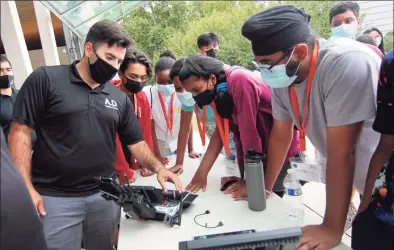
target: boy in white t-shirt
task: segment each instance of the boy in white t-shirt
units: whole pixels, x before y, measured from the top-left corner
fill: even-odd
[[[181,103],[176,96],[174,85],[171,81],[169,75],[170,70],[176,60],[175,56],[169,51],[168,51],[161,54],[159,59],[155,66],[155,74],[156,84],[152,86],[148,86],[143,89],[147,95],[151,107],[152,131],[152,136],[155,154],[164,164],[168,164],[168,160],[166,156],[176,153],[177,147],[177,142],[180,126]],[[193,137],[189,135],[189,142]]]

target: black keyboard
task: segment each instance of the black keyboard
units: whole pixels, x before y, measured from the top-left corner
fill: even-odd
[[[297,227],[298,228],[289,228],[270,231],[262,232],[253,232],[244,234],[228,235],[223,234],[223,236],[219,235],[217,237],[205,238],[203,237],[195,240],[179,242],[179,250],[228,250],[277,250],[294,250],[302,235],[301,228]]]

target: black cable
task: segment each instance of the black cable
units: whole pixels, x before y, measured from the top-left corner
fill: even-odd
[[[207,214],[211,213],[210,212],[209,210],[205,211],[204,213],[196,215],[194,218],[194,220],[195,224],[196,224],[202,227],[210,229],[214,229],[220,227],[224,225],[221,221],[217,224],[219,225],[212,227],[214,226],[208,226],[206,222],[205,225],[200,225],[202,224],[198,223],[196,219],[197,219],[197,217]]]

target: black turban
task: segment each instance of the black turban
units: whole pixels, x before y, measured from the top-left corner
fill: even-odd
[[[247,20],[242,27],[242,35],[251,41],[253,53],[258,56],[270,55],[276,52],[284,50],[293,46],[298,43],[305,42],[311,33],[310,31],[309,24],[310,16],[305,13],[303,9],[300,9],[290,5],[279,5],[261,12],[254,15]]]

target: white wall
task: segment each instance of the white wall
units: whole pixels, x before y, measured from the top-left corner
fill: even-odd
[[[43,52],[41,48],[40,50],[30,50],[29,53],[32,66],[33,70],[34,70],[41,66],[45,66],[45,60]],[[57,48],[59,56],[60,64],[61,65],[65,65],[69,64],[68,57],[68,55],[63,52],[64,49],[67,53],[67,50],[65,46],[63,47],[59,47]]]
[[[32,50],[28,51],[32,67],[33,71],[34,70],[41,66],[46,66],[44,56],[42,49],[38,49],[40,50]],[[67,52],[67,50],[65,46],[63,47],[59,47],[57,48],[59,56],[60,64],[61,65],[65,65],[69,64],[68,57],[68,55],[63,52],[63,50]],[[16,86],[22,86],[20,85],[24,83],[17,83]],[[17,66],[13,65],[11,65],[15,68]],[[14,73],[15,75],[15,70]]]
[[[375,27],[379,29],[384,35],[389,32],[393,30],[393,5],[394,5],[393,1],[357,1],[360,7],[361,14],[366,12],[366,16],[362,23],[363,28],[364,30],[370,28]]]

